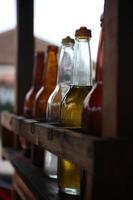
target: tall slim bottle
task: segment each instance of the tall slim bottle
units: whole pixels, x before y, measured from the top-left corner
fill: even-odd
[[[82,128],[85,133],[90,134],[97,135],[101,135],[102,133],[102,106],[103,88],[103,70],[104,48],[104,39],[103,20],[103,14],[101,17],[101,31],[99,40],[99,44],[97,56],[96,69],[96,82],[91,91],[87,96],[84,101],[83,111],[82,116]]]
[[[31,88],[28,92],[25,97],[24,106],[24,116],[28,118],[33,118],[32,111],[33,113],[33,107],[35,99],[35,97],[37,93],[40,89],[42,85],[43,76],[44,64],[44,52],[40,51],[38,51],[37,53],[36,51],[35,60],[35,64],[33,73],[32,84]]]
[[[74,61],[73,65],[72,76],[71,88],[70,89],[66,94],[62,101],[61,108],[61,122],[63,126],[71,128],[81,128],[81,116],[83,105],[83,101],[85,97],[88,93],[92,87],[92,70],[91,63],[90,44],[89,44],[91,36],[91,31],[85,27],[81,27],[80,29],[76,30],[75,35]],[[60,190],[66,193],[76,195],[80,193],[80,168],[71,162],[67,160],[61,159],[59,159],[58,166],[58,182]]]
[[[62,99],[65,94],[69,89],[70,87],[72,70],[73,58],[73,53],[74,39],[73,39],[68,36],[67,37],[62,39],[62,43],[59,60],[58,75],[57,80],[57,84],[55,89],[50,96],[48,100],[47,109],[47,113],[46,120],[53,123],[57,123],[56,124],[60,123],[60,108]],[[45,151],[44,162],[44,168],[45,174],[49,177],[53,178],[57,178],[57,156],[56,156],[48,151]]]
[[[33,111],[33,107],[35,99],[35,97],[37,93],[41,87],[42,86],[42,82],[43,76],[42,76],[44,68],[44,56],[45,56],[44,52],[40,51],[37,51],[35,54],[35,61],[32,78],[32,84],[30,89],[27,93],[25,97],[24,104],[24,116],[28,118],[33,118],[32,111]],[[25,148],[26,154],[31,154],[30,144],[25,138],[21,137],[20,139],[23,144],[24,148]]]
[[[47,102],[50,95],[53,91],[55,87],[56,83],[57,75],[57,69],[58,65],[57,60],[58,47],[53,45],[49,45],[47,48],[47,55],[46,68],[43,79],[43,83],[41,88],[36,95],[35,100],[34,106],[33,109],[33,115],[34,119],[41,121],[45,121],[46,119],[46,112]],[[41,166],[43,166],[44,156],[44,150],[42,150],[39,146],[35,145],[33,149],[33,154],[36,159],[34,159],[36,162],[37,164],[38,158],[38,154],[40,154],[40,157],[39,162]]]
[[[38,92],[35,99],[35,102],[33,110],[33,114],[34,118],[40,121],[45,121],[46,119],[46,114],[47,102],[49,97],[55,88],[57,79],[57,72],[58,64],[57,59],[58,47],[53,45],[49,45],[47,49],[47,53],[46,70],[45,77],[43,81],[43,84],[41,88]]]

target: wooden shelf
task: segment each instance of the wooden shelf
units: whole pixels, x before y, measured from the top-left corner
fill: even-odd
[[[88,171],[88,165],[91,166],[92,164],[94,151],[97,144],[102,141],[109,141],[109,140],[98,137],[94,137],[87,135],[82,134],[79,132],[77,132],[63,128],[54,126],[44,123],[40,123],[34,120],[29,119],[25,119],[24,117],[19,116],[7,112],[3,112],[1,115],[1,122],[2,126],[15,133],[21,135],[25,137],[32,143],[37,144],[49,150],[55,154],[59,156],[61,156],[74,162],[78,164],[82,167],[87,169]],[[80,156],[75,156],[75,155],[79,155]]]
[[[23,156],[22,152],[18,152],[10,148],[5,148],[3,151],[3,153],[4,157],[5,157],[10,160],[10,161],[13,165],[15,169],[22,179],[22,180],[28,187],[30,191],[32,191],[36,198],[40,200],[40,199],[47,200],[78,200],[81,198],[78,196],[72,196],[63,194],[58,192],[57,182],[46,177],[44,174],[42,169],[31,164],[30,160]],[[21,188],[20,186],[19,190],[20,192],[20,188]],[[20,179],[19,182],[20,184]]]
[[[11,131],[17,135],[22,135],[28,139],[31,143],[39,145],[57,155],[74,162],[84,169],[86,174],[84,188],[85,192],[88,196],[86,198],[87,200],[90,199],[96,200],[100,198],[107,200],[126,199],[128,195],[132,195],[133,175],[133,159],[131,159],[133,151],[133,140],[131,139],[119,138],[121,139],[108,139],[100,137],[93,137],[89,135],[84,135],[83,133],[47,124],[48,123],[40,123],[34,120],[24,118],[4,111],[1,115],[1,126]],[[53,196],[50,200],[58,199],[63,200],[65,199],[64,195],[62,198],[58,197],[58,193],[57,184],[49,182],[49,179],[45,178],[46,183],[41,184],[45,186],[41,189],[42,186],[36,186],[32,185],[32,175],[36,174],[35,178],[39,182],[34,185],[39,185],[43,178],[43,172],[39,169],[36,173],[36,168],[30,164],[31,163],[21,156],[11,159],[12,164],[17,170],[23,178],[24,181],[29,187],[34,188],[34,191],[40,191],[40,196],[44,189],[44,187],[46,191],[48,187],[52,188],[53,193],[49,195]],[[10,158],[13,154],[14,157],[14,153],[10,153]],[[128,192],[127,189],[127,184],[128,186]]]

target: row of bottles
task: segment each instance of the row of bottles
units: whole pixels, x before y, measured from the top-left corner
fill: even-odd
[[[30,118],[40,121],[45,121],[52,124],[61,126],[72,129],[82,128],[83,133],[97,135],[101,135],[102,123],[102,88],[103,44],[104,40],[103,35],[103,26],[101,29],[96,67],[96,78],[95,83],[93,86],[92,73],[92,67],[90,45],[91,31],[85,27],[82,27],[75,31],[75,40],[69,37],[69,36],[63,39],[58,63],[58,56],[57,58],[58,49],[56,46],[50,45],[47,49],[47,61],[45,62],[44,52],[37,52],[32,84],[30,91],[26,94],[24,105],[24,116]],[[60,191],[70,194],[76,195],[80,195],[80,186],[82,170],[78,166],[71,162],[62,158],[59,158],[48,151],[43,152],[41,148],[35,145],[30,145],[27,140],[28,145],[32,146],[32,157],[33,163],[39,166],[44,165],[44,171],[47,176],[51,178],[58,178],[58,184]]]

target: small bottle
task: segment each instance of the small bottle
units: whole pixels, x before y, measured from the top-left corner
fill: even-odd
[[[81,27],[80,29],[76,30],[75,35],[74,61],[73,65],[71,86],[69,90],[64,97],[61,104],[61,124],[66,127],[73,128],[81,128],[81,117],[83,105],[83,101],[86,96],[91,89],[92,87],[92,70],[91,61],[90,46],[91,30],[90,30],[85,27]],[[76,195],[80,194],[80,168],[74,164],[67,160],[61,159],[59,159],[58,164],[58,184],[61,191],[70,194]]]
[[[104,47],[104,39],[103,20],[103,14],[101,17],[101,31],[99,40],[99,44],[97,56],[96,69],[96,82],[91,91],[87,96],[84,101],[82,117],[82,128],[85,133],[90,134],[96,135],[100,136],[102,133],[102,106],[103,88],[103,67],[104,51],[103,53]]]
[[[62,99],[65,94],[69,89],[70,87],[72,70],[73,58],[73,53],[74,39],[73,39],[68,36],[66,38],[62,39],[62,43],[59,60],[58,75],[57,80],[57,84],[55,89],[50,96],[48,100],[47,109],[47,114],[46,119],[47,121],[55,124],[59,124],[60,122],[60,108]],[[57,156],[56,156],[48,151],[45,151],[44,162],[44,170],[46,175],[51,178],[57,178]]]
[[[38,92],[35,99],[35,102],[33,110],[33,114],[34,118],[40,121],[45,121],[46,119],[46,114],[47,102],[49,97],[55,88],[57,79],[57,70],[58,66],[57,59],[58,47],[53,45],[49,45],[47,49],[47,54],[46,71],[45,76],[43,82],[43,84],[41,88]]]
[[[40,88],[41,88],[42,84],[43,76],[42,76],[44,69],[44,59],[45,55],[43,51],[37,51],[35,54],[35,61],[33,73],[32,80],[32,85],[30,89],[27,93],[25,97],[24,104],[24,116],[27,118],[33,118],[32,111],[33,113],[33,107],[35,99],[35,97]],[[20,140],[23,144],[23,146],[25,149],[25,153],[29,158],[31,154],[31,146],[30,142],[28,142],[25,138],[21,136]]]

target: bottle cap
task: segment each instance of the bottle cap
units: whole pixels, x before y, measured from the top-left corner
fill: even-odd
[[[74,38],[73,40],[70,36],[66,36],[68,37],[62,39],[62,44],[65,44],[63,45],[71,43],[74,44],[75,43]]]
[[[86,28],[87,27],[80,27],[80,29],[77,29],[75,32],[75,36],[78,37],[92,37],[91,32],[91,30]]]
[[[58,52],[58,47],[54,45],[48,45],[47,50],[48,51],[53,51]]]

